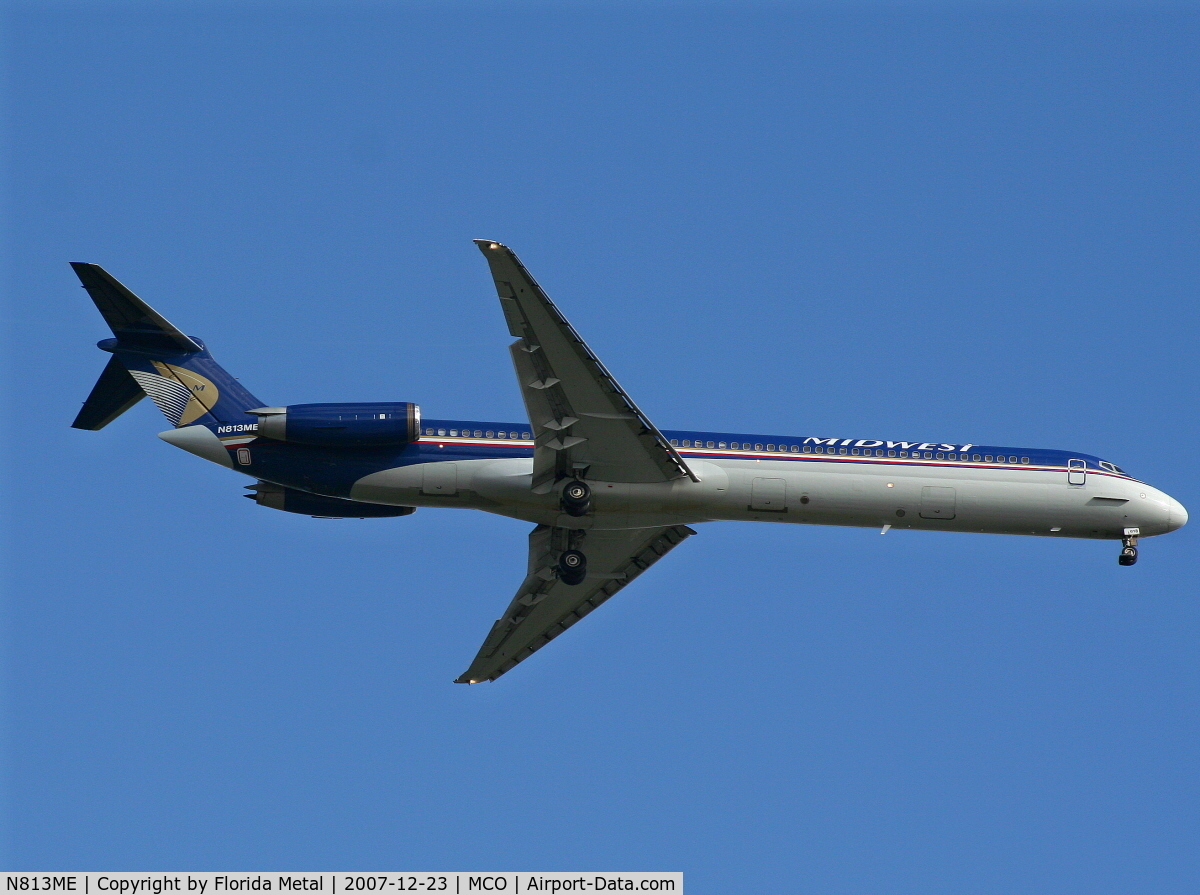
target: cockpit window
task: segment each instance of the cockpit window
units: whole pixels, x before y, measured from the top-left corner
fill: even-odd
[[[1128,475],[1125,471],[1119,467],[1107,461],[1099,461],[1099,466],[1107,470],[1121,474]]]

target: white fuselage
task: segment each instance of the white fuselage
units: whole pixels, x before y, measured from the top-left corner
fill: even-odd
[[[700,482],[683,479],[662,483],[631,484],[591,481],[594,512],[582,518],[561,514],[557,491],[535,495],[530,487],[533,460],[520,458],[427,462],[380,471],[361,478],[351,490],[351,499],[397,505],[472,508],[543,524],[579,528],[617,529],[728,520],[978,532],[1085,538],[1120,538],[1125,529],[1138,528],[1142,536],[1163,534],[1182,526],[1188,518],[1185,509],[1167,494],[1122,474],[1089,471],[1074,485],[1063,468],[897,463],[886,460],[846,463],[841,458],[806,456],[700,459],[681,452]]]

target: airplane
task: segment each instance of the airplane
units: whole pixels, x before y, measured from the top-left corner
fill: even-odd
[[[527,575],[457,684],[494,681],[613,596],[708,521],[729,520],[1018,535],[1121,540],[1120,565],[1136,563],[1138,539],[1178,530],[1189,518],[1182,504],[1103,458],[1080,452],[961,443],[657,429],[543,291],[510,248],[491,240],[474,240],[487,260],[509,332],[515,339],[509,349],[529,420],[518,422],[423,418],[413,402],[266,405],[217,364],[200,338],[185,335],[95,263],[71,265],[114,335],[97,346],[112,355],[75,420],[75,429],[100,430],[148,394],[174,427],[158,437],[181,449],[255,479],[246,496],[264,507],[321,518],[404,517],[419,507],[471,508],[530,522]]]

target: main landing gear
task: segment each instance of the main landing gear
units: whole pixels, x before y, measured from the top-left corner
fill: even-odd
[[[566,514],[580,518],[590,512],[592,491],[589,486],[581,480],[574,480],[567,483],[562,490],[561,499],[561,508]]]
[[[565,545],[566,549],[559,555],[557,566],[558,579],[567,585],[574,586],[583,583],[587,574],[587,559],[581,549],[586,533],[580,530],[571,530],[566,532]],[[586,516],[591,510],[592,492],[590,486],[580,479],[569,480],[563,487],[560,496],[560,507],[565,514],[575,517]]]
[[[558,563],[559,578],[565,584],[573,586],[582,583],[586,577],[587,560],[585,554],[575,549],[570,549],[563,552],[560,556]]]
[[[1137,543],[1140,532],[1140,528],[1128,528],[1124,530],[1124,534],[1122,539],[1123,547],[1119,556],[1119,564],[1123,566],[1130,566],[1136,563],[1138,556]]]

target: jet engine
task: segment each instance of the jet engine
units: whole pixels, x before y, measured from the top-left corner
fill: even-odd
[[[256,493],[243,495],[260,505],[288,512],[323,518],[370,518],[403,516],[414,513],[416,508],[366,503],[319,495],[260,481],[256,485],[245,486]]]
[[[259,436],[278,441],[321,447],[376,447],[399,446],[414,442],[420,434],[420,409],[415,403],[344,403],[320,403],[258,408],[246,411],[259,419],[257,432]]]

